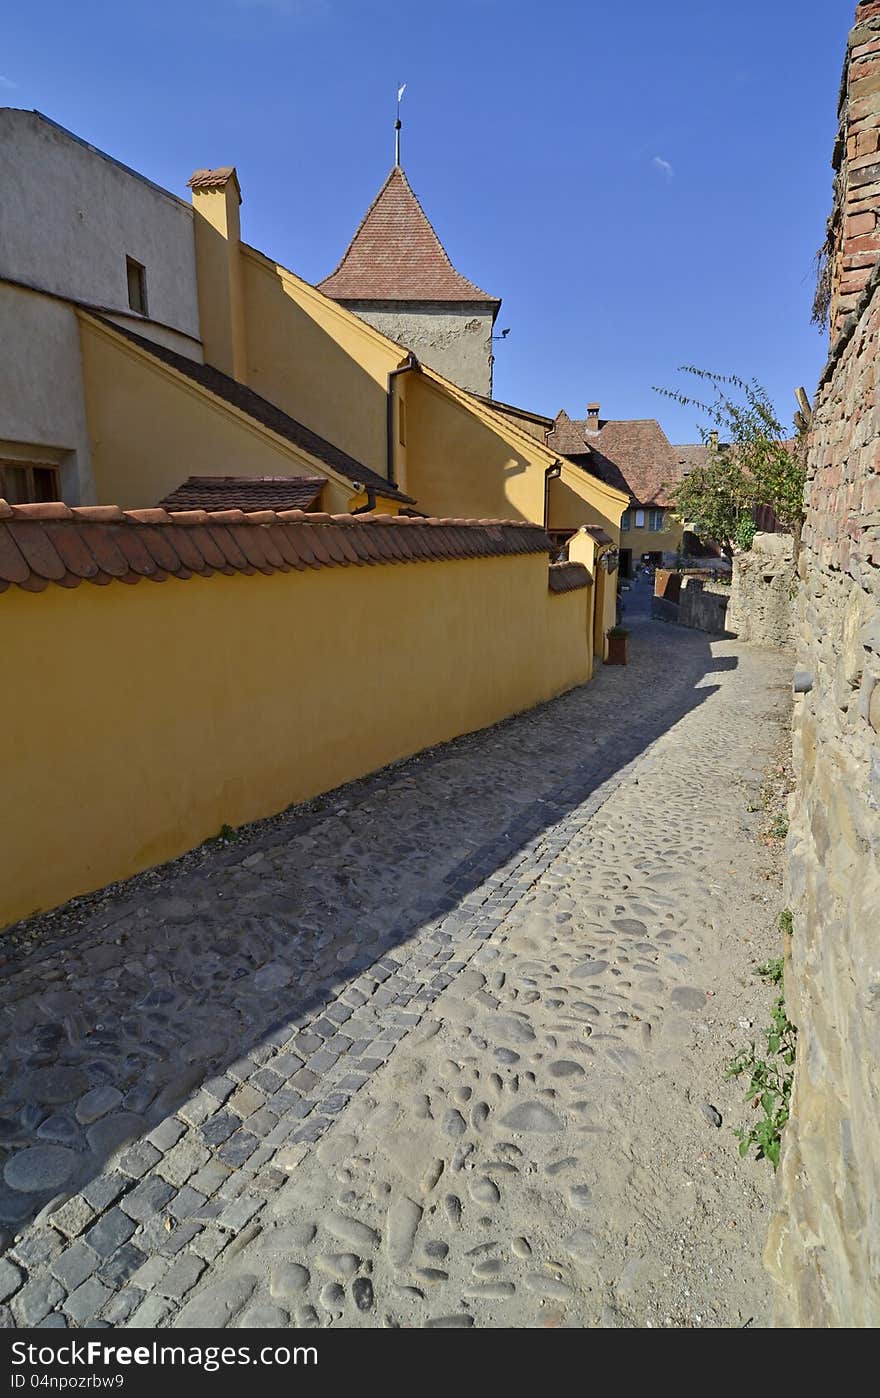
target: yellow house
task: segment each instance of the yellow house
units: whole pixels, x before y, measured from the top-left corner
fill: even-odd
[[[627,506],[620,525],[620,572],[627,578],[641,559],[656,565],[672,562],[683,549],[697,545],[692,536],[685,537],[684,523],[675,514],[672,493],[675,484],[706,455],[707,448],[699,444],[672,445],[655,419],[629,420],[609,420],[600,418],[600,404],[590,403],[585,420],[572,419],[563,411],[558,414],[546,439],[548,444],[566,455],[578,468],[599,476],[627,495]]]
[[[191,178],[200,304],[211,305],[211,315],[202,319],[205,359],[230,369],[261,396],[320,433],[415,501],[416,512],[438,517],[518,519],[542,524],[561,543],[585,525],[600,530],[607,541],[599,546],[610,553],[618,546],[620,520],[629,495],[563,458],[491,401],[460,388],[353,312],[240,240],[240,188],[233,168],[198,172]],[[614,588],[606,588],[602,602],[603,632],[614,623]]]
[[[239,180],[233,167],[195,172],[188,203],[100,153],[39,113],[0,110],[0,176],[17,197],[0,203],[0,386],[0,493],[15,503],[60,499],[71,505],[112,504],[126,508],[260,506],[343,513],[357,511],[524,521],[545,527],[559,546],[582,527],[592,528],[606,565],[613,559],[627,496],[546,446],[530,421],[453,382],[367,320],[241,240]],[[613,589],[598,587],[602,632],[614,621]],[[439,271],[450,267],[438,239],[433,240]],[[405,200],[414,200],[401,175],[391,182]]]

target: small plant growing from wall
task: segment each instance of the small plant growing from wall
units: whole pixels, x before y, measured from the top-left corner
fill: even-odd
[[[691,375],[706,385],[712,395],[704,400],[675,389],[655,388],[660,393],[687,407],[696,408],[710,424],[700,429],[702,439],[709,448],[708,460],[671,488],[677,516],[684,522],[696,525],[701,537],[714,539],[730,557],[734,552],[750,548],[755,533],[754,510],[758,505],[772,508],[780,524],[793,533],[797,554],[804,515],[805,471],[801,437],[784,428],[766,390],[754,379],[746,381],[734,375],[721,375],[692,366],[682,366],[680,371]]]
[[[772,1007],[770,1025],[765,1029],[766,1047],[759,1050],[754,1042],[736,1056],[728,1066],[726,1079],[748,1077],[746,1099],[760,1115],[752,1125],[735,1128],[740,1156],[745,1157],[753,1147],[758,1159],[768,1159],[774,1170],[778,1168],[783,1130],[790,1117],[790,1104],[794,1075],[797,1030],[787,1016],[784,998],[784,963],[781,957],[770,960],[757,968],[757,974],[779,988],[779,995]],[[787,909],[779,918],[780,930],[790,935],[791,915]]]

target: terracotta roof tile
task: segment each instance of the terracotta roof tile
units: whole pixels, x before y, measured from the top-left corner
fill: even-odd
[[[580,589],[591,585],[593,578],[585,565],[577,562],[561,562],[551,564],[549,568],[549,587],[551,592],[562,593]]]
[[[335,516],[289,511],[284,516],[265,510],[248,514],[238,510],[168,514],[161,510],[121,511],[114,507],[12,506],[0,499],[0,592],[11,583],[30,591],[42,591],[51,581],[68,588],[88,582],[104,586],[115,580],[133,584],[142,580],[189,579],[193,574],[274,572],[308,568],[342,567],[532,553],[547,554],[551,543],[539,526],[517,522],[442,520],[373,515]]]
[[[497,306],[501,303],[456,271],[401,168],[394,166],[365,215],[335,271],[317,285],[330,298],[340,300],[367,300],[463,302],[489,302]]]
[[[547,436],[546,445],[560,452],[607,484],[628,493],[632,504],[665,508],[672,505],[670,490],[687,472],[681,454],[684,449],[671,445],[657,420],[600,420],[599,431],[589,431],[586,420],[572,420],[563,412],[558,415],[553,429]]]
[[[235,166],[197,169],[187,182],[188,187],[195,189],[223,188],[231,177],[237,178]]]
[[[315,504],[326,482],[323,476],[191,476],[159,503],[166,510],[172,512],[199,510],[211,512],[234,507],[249,512],[265,509],[277,511],[295,508],[306,510]]]

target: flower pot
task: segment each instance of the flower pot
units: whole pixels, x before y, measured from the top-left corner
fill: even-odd
[[[627,633],[616,633],[612,631],[608,635],[608,653],[605,664],[627,665]]]

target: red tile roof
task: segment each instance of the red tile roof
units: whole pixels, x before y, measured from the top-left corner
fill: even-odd
[[[0,593],[13,583],[30,592],[41,592],[52,582],[69,589],[85,582],[104,585],[116,580],[132,583],[202,575],[285,571],[324,567],[549,553],[550,540],[538,525],[508,521],[310,514],[299,511],[262,511],[246,514],[239,510],[169,513],[160,508],[124,511],[113,505],[71,508],[62,503],[11,505],[0,498]]]
[[[192,476],[159,502],[160,507],[172,512],[199,509],[210,512],[231,509],[239,509],[245,512],[264,510],[282,511],[295,509],[307,511],[313,506],[326,482],[324,477],[288,476]]]
[[[218,188],[223,188],[230,178],[237,178],[235,167],[218,167],[211,169],[197,169],[187,182],[188,187],[195,189]]]
[[[336,300],[367,300],[465,302],[499,302],[456,271],[401,168],[395,165],[367,211],[336,270],[317,285],[322,292]]]
[[[580,589],[589,586],[592,582],[591,574],[585,565],[577,562],[560,562],[551,564],[549,570],[549,589],[555,593],[562,593]]]
[[[680,480],[695,463],[684,455],[704,450],[699,447],[680,447],[672,445],[657,420],[600,420],[599,431],[589,431],[586,420],[572,420],[562,411],[556,418],[554,429],[547,435],[547,445],[572,459],[579,465],[608,484],[628,493],[632,504],[665,508],[673,505],[669,489]]]

